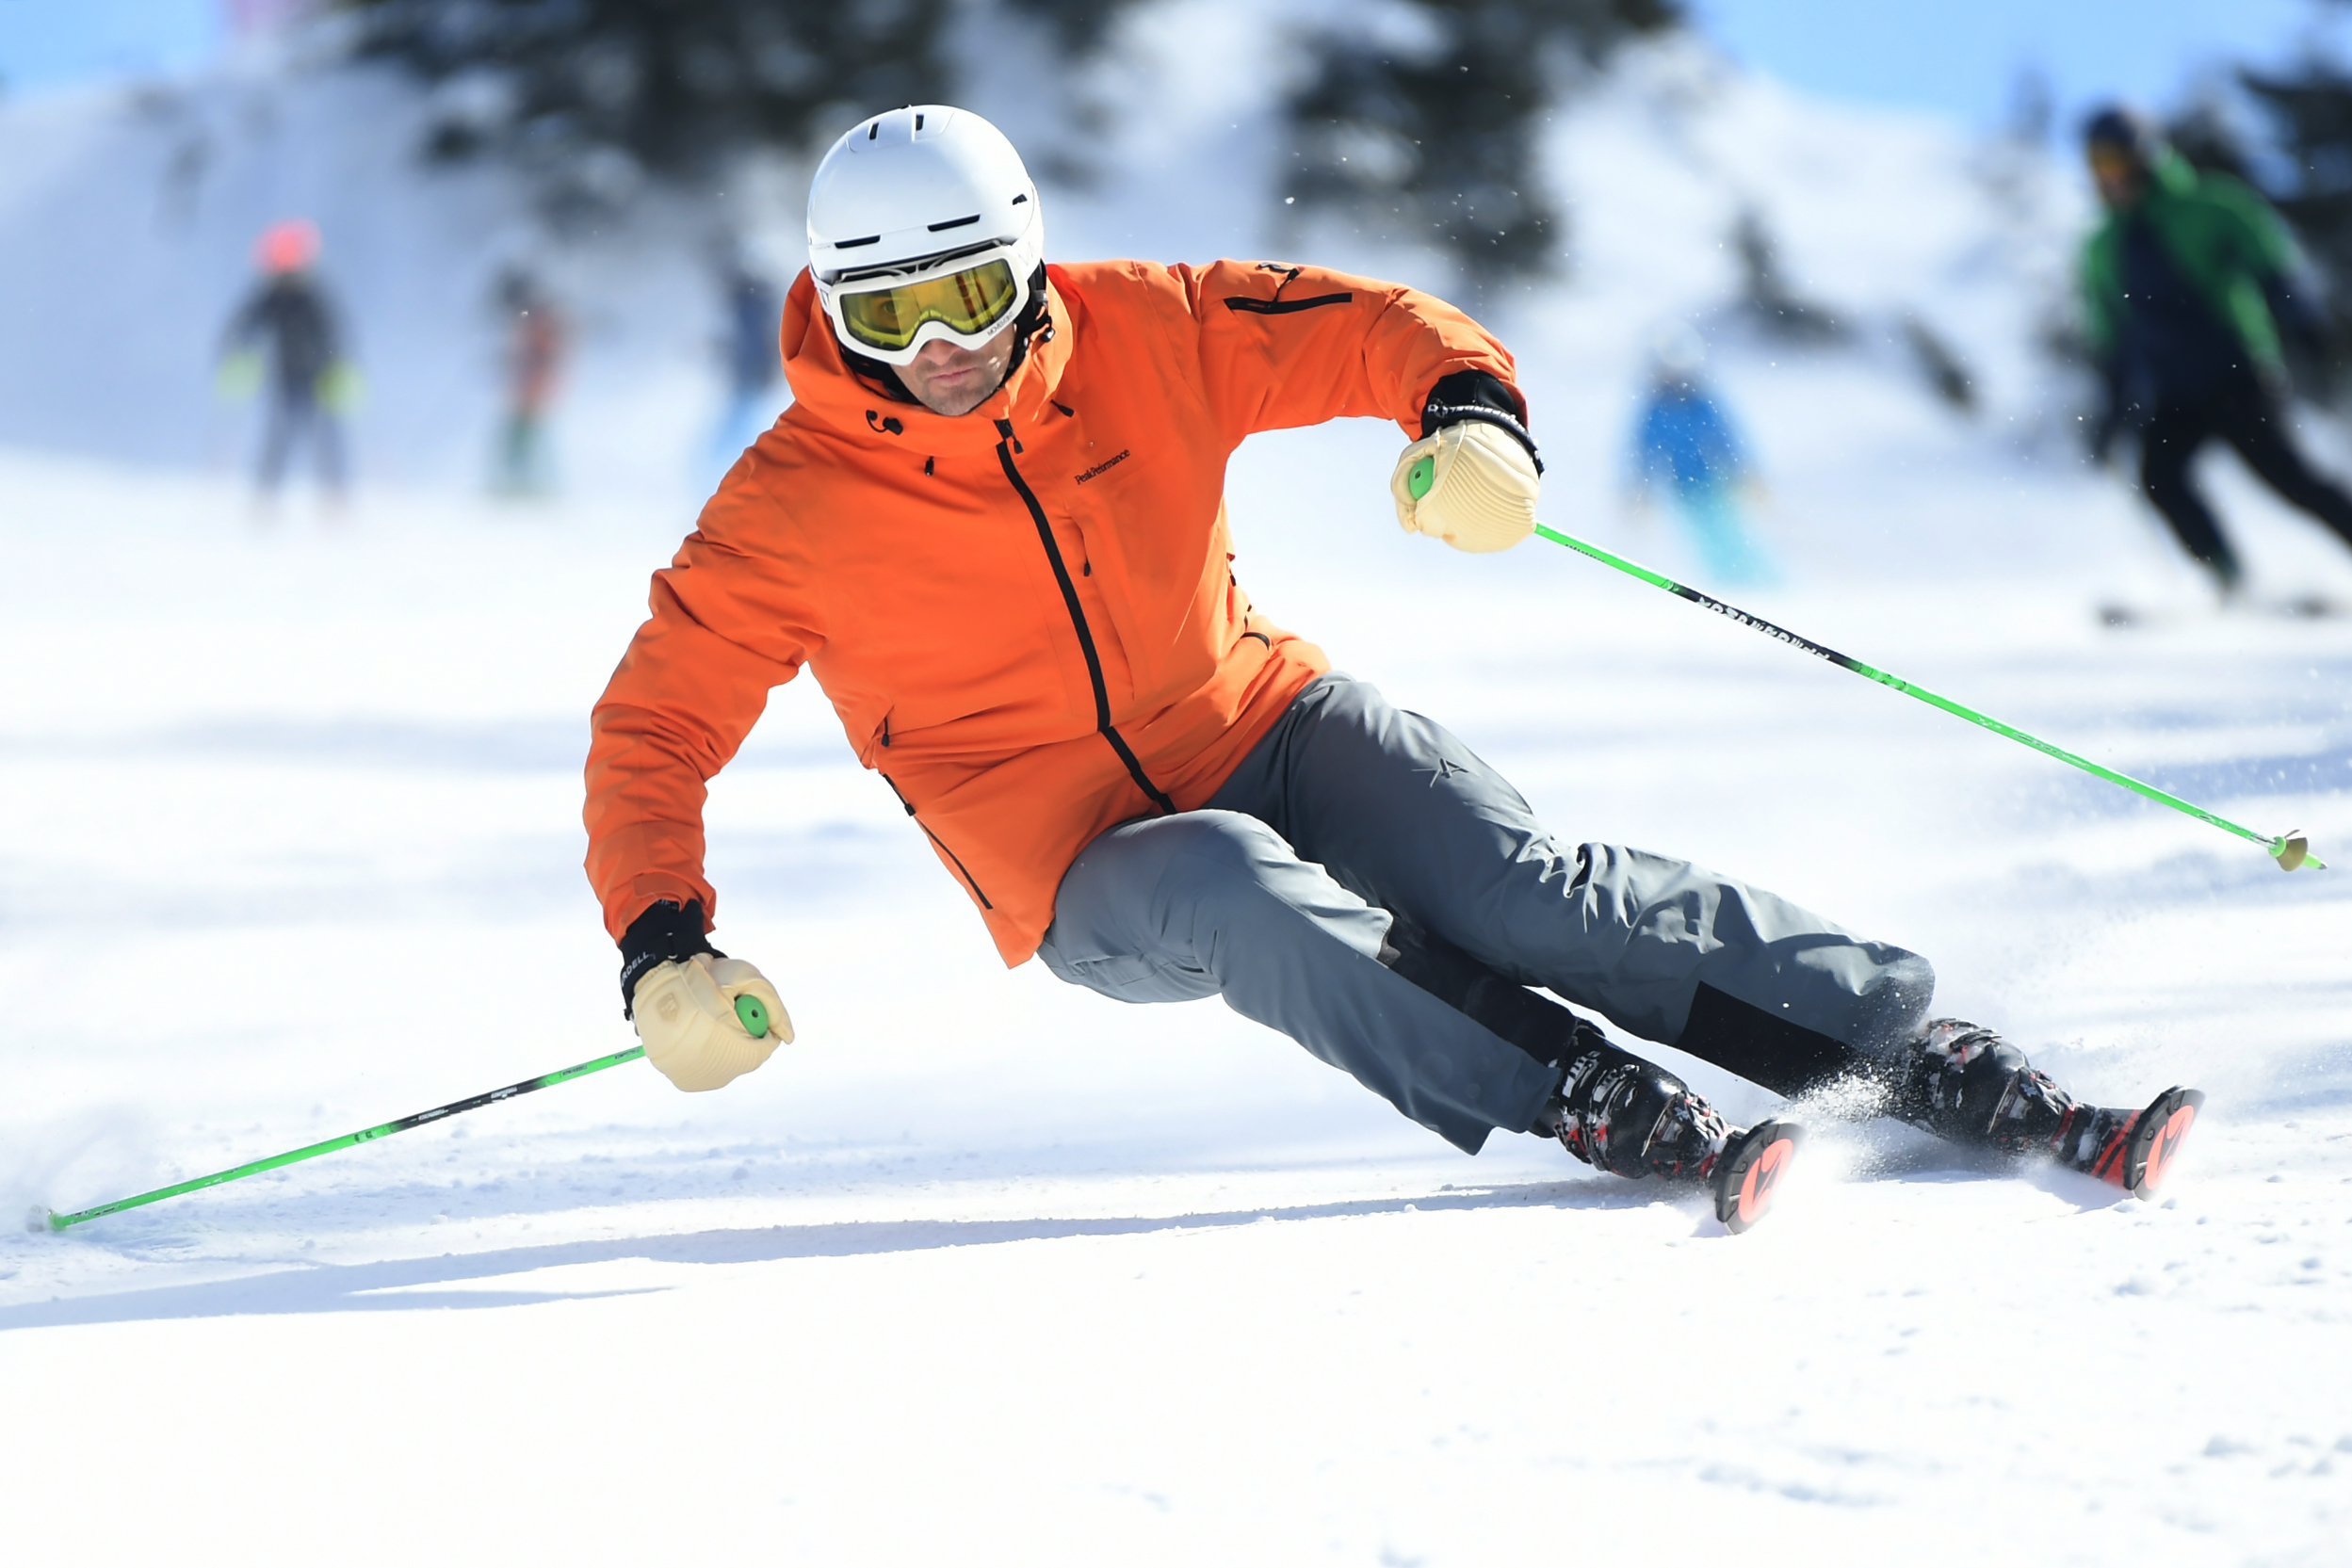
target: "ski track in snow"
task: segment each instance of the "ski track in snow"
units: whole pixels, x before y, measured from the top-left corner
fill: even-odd
[[[1260,606],[1495,761],[1560,835],[1645,844],[1719,865],[1935,960],[1943,1009],[2001,1026],[2081,1094],[2135,1106],[2176,1080],[2214,1097],[2169,1189],[2150,1204],[2053,1170],[2011,1171],[1883,1123],[1821,1125],[1769,1225],[1734,1241],[1690,1198],[1598,1176],[1526,1137],[1464,1159],[1296,1048],[1214,1004],[1127,1009],[997,962],[978,920],[880,784],[854,767],[812,681],[786,689],[710,800],[721,943],[777,978],[802,1039],[723,1094],[682,1098],[639,1063],[386,1140],[51,1236],[0,1234],[0,1504],[11,1562],[352,1560],[1469,1564],[1563,1553],[1963,1562],[2343,1563],[2352,1508],[2352,623],[2210,617],[2108,633],[2092,613],[2118,586],[2186,602],[2184,580],[2119,489],[1951,419],[1868,356],[1783,363],[1757,348],[1718,366],[1773,472],[1763,527],[1794,586],[1728,596],[1767,617],[2272,832],[2299,826],[2339,869],[2281,877],[2260,851],[1540,542],[1498,562],[1400,536],[1384,493],[1398,433],[1368,423],[1255,440],[1232,467],[1240,575]],[[585,718],[691,504],[577,501],[517,512],[426,493],[367,492],[348,518],[256,521],[218,481],[0,452],[0,1202],[75,1208],[343,1132],[624,1047],[612,954],[578,868]],[[1626,343],[1659,300],[1618,274],[1656,237],[1598,196],[1579,209],[1584,305],[1515,332],[1554,464],[1546,520],[1678,571],[1675,536],[1610,509]],[[2352,599],[2352,565],[2225,468],[2215,483],[2261,573]],[[1630,109],[1567,150],[1571,173],[1614,157],[1770,170],[1765,151],[1668,147]],[[1838,140],[1843,122],[1767,94],[1757,136]],[[1659,1049],[1739,1120],[1773,1097]],[[1108,207],[1073,229],[1107,250],[1130,232]]]

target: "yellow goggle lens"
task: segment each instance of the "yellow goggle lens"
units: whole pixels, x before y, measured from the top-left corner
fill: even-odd
[[[1001,319],[1019,292],[1010,265],[1000,258],[943,277],[870,291],[839,294],[841,316],[852,336],[868,346],[895,351],[905,348],[925,322],[939,321],[956,332],[974,335]]]

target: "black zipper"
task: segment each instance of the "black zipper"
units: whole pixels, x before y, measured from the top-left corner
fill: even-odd
[[[949,859],[978,898],[984,910],[993,911],[993,905],[958,856],[926,825],[918,820],[918,824],[932,841]]]
[[[943,840],[917,817],[917,824],[935,846],[949,860],[985,910],[993,911],[994,906],[962,861]],[[911,818],[917,816],[916,808],[910,802],[889,776],[885,773],[880,774]]]
[[[1350,302],[1353,293],[1341,292],[1294,299],[1261,299],[1251,297],[1227,297],[1224,301],[1228,310],[1239,313],[1268,315],[1289,314]]]
[[[1107,686],[1096,646],[1076,589],[1044,509],[1014,462],[1014,431],[1010,420],[995,420],[1000,438],[998,452],[1003,471],[1030,511],[1077,633],[1088,670],[1095,702],[1097,729],[1114,750],[1133,780],[1162,815],[1176,815],[1175,803],[1147,775],[1138,758],[1111,722]]]

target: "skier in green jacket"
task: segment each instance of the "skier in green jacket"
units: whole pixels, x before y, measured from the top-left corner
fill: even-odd
[[[2093,116],[2085,130],[2087,159],[2108,216],[2084,248],[2081,270],[2091,346],[2106,380],[2107,407],[2094,427],[2090,451],[2099,461],[2126,426],[2139,430],[2141,486],[2188,552],[2214,574],[2226,599],[2235,593],[2243,574],[2240,561],[2190,477],[2190,461],[2208,439],[2219,436],[2283,499],[2317,518],[2352,546],[2352,495],[2311,467],[2289,440],[2280,329],[2316,336],[2320,326],[2296,288],[2294,247],[2279,216],[2254,190],[2228,175],[2195,170],[2143,118],[2113,107]]]

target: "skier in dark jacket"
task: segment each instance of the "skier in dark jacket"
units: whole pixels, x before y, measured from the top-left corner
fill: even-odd
[[[2256,192],[2229,175],[2195,170],[2138,115],[2112,107],[2096,115],[2086,126],[2086,154],[2108,217],[2085,246],[2081,270],[2091,344],[2104,375],[2108,400],[2092,434],[2092,456],[2102,461],[2115,437],[2129,426],[2139,430],[2142,488],[2187,551],[2213,574],[2226,597],[2235,592],[2243,574],[2242,565],[2190,477],[2190,461],[2209,438],[2221,437],[2283,499],[2317,518],[2352,545],[2352,496],[2309,465],[2288,438],[2280,330],[2315,334],[2319,326],[2294,286],[2294,249],[2280,218]]]
[[[350,377],[343,358],[336,315],[312,270],[320,245],[316,229],[306,221],[293,220],[273,225],[257,243],[255,258],[265,277],[231,320],[224,339],[224,369],[267,359],[268,412],[255,482],[264,498],[275,496],[297,442],[308,440],[315,455],[321,484],[339,498],[347,479],[336,412],[348,401]]]
[[[722,474],[758,435],[774,411],[773,389],[782,372],[777,342],[784,304],[773,284],[739,255],[728,255],[722,264],[720,280],[726,331],[719,343],[720,358],[726,383],[725,402],[712,438],[712,454]]]

